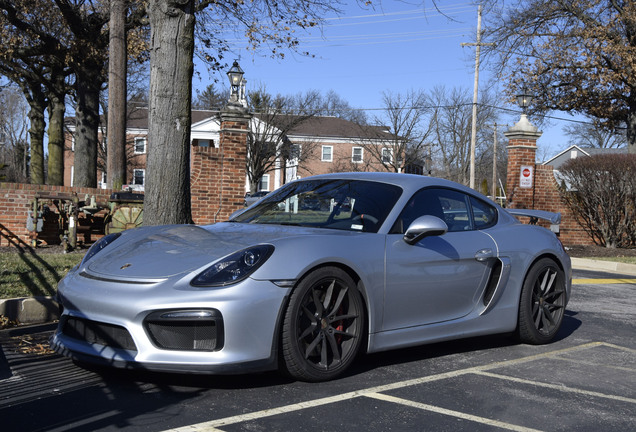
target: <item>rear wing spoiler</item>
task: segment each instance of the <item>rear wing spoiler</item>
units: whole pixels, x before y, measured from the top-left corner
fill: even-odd
[[[561,213],[556,213],[545,211],[540,210],[522,209],[508,209],[507,207],[506,211],[515,216],[519,216],[530,217],[530,224],[536,224],[539,218],[548,221],[553,225],[559,225],[561,221]]]

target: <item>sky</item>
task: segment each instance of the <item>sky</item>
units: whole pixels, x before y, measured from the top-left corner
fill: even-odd
[[[348,0],[341,15],[327,17],[322,34],[318,30],[306,35],[301,35],[299,51],[309,51],[316,56],[311,58],[287,52],[284,61],[239,49],[247,43],[236,40],[234,58],[238,59],[247,79],[247,92],[264,84],[269,93],[288,95],[318,90],[325,94],[332,89],[353,107],[367,110],[368,117],[373,117],[373,111],[382,109],[382,92],[404,93],[411,89],[428,91],[440,85],[450,89],[458,87],[473,91],[475,72],[475,47],[462,47],[462,43],[476,42],[477,7],[469,1],[452,0],[437,2],[442,14],[427,0],[423,6],[394,0],[386,0],[374,9],[360,7],[357,2]],[[569,146],[568,139],[561,130],[568,122],[561,120],[553,120],[542,127],[543,135],[538,141],[539,153],[550,157]],[[483,58],[479,76],[479,93],[489,86],[498,90]],[[203,90],[213,79],[202,66],[198,64],[193,84],[195,89]],[[501,124],[511,126],[520,118],[518,113],[501,114]],[[559,112],[559,118],[575,118]],[[216,79],[227,80],[225,76],[216,75]],[[507,105],[510,110],[518,107]]]

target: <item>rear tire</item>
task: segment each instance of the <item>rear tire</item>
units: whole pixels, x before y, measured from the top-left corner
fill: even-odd
[[[533,265],[527,275],[522,288],[519,308],[517,334],[521,342],[535,345],[548,343],[552,341],[558,332],[562,324],[566,301],[566,286],[564,273],[552,259],[543,258]]]
[[[361,347],[364,333],[365,310],[362,298],[353,279],[344,271],[336,267],[324,267],[313,272],[303,279],[292,293],[283,323],[282,338],[282,348],[284,367],[289,375],[296,379],[311,382],[326,381],[334,379],[343,373],[355,359]]]

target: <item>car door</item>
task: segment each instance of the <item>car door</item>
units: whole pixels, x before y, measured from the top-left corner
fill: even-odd
[[[464,193],[448,189],[424,189],[417,193],[407,205],[387,238],[386,263],[385,305],[382,329],[386,331],[435,323],[460,318],[470,313],[480,299],[489,278],[491,267],[496,257],[496,246],[491,237],[477,229],[471,209],[471,198]],[[415,218],[426,214],[438,217],[447,223],[449,230],[445,235],[426,237],[412,246],[403,241],[403,232]]]

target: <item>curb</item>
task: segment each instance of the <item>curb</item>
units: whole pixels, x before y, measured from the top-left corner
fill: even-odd
[[[571,258],[572,265],[573,269],[604,271],[632,275],[636,275],[636,264],[631,264],[609,261],[578,258]]]
[[[7,317],[11,322],[16,322],[20,325],[28,325],[45,323],[49,323],[59,319],[59,306],[54,297],[48,296],[6,299],[0,299],[0,315]],[[602,271],[618,273],[636,276],[636,264],[630,264],[607,261],[578,258],[571,258],[572,265],[573,269]]]
[[[7,317],[10,321],[19,323],[19,325],[45,323],[54,321],[59,319],[59,306],[52,296],[36,296],[36,297],[0,299],[0,315]]]

